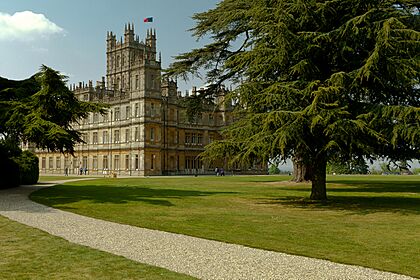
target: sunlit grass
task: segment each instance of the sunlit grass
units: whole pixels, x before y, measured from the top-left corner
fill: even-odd
[[[329,177],[328,189],[329,201],[322,204],[314,203],[304,198],[309,196],[310,184],[293,184],[286,181],[290,178],[286,176],[263,176],[243,177],[230,177],[141,178],[129,179],[102,179],[71,183],[38,191],[30,197],[36,201],[58,208],[88,216],[143,227],[179,233],[266,249],[332,260],[338,262],[360,265],[420,277],[419,263],[420,239],[418,232],[420,225],[420,176],[339,176]]]

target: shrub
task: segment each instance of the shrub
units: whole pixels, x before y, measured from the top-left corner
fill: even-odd
[[[14,158],[14,161],[18,164],[19,168],[19,174],[20,184],[27,185],[31,184],[35,184],[38,182],[39,176],[39,166],[38,168],[39,161],[37,156],[31,152],[27,151],[23,151],[20,155]]]
[[[268,171],[270,175],[279,174],[280,174],[280,170],[277,166],[273,164],[273,165],[270,166]]]
[[[16,162],[11,159],[7,157],[0,157],[0,189],[9,188],[18,186],[20,181],[19,174],[19,166]]]

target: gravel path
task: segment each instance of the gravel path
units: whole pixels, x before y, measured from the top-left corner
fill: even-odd
[[[0,191],[0,214],[8,218],[63,238],[71,242],[83,245],[125,257],[129,259],[186,274],[202,279],[332,279],[415,279],[410,277],[356,266],[339,264],[328,261],[251,248],[177,234],[147,229],[99,220],[47,207],[28,200],[28,194],[35,190],[49,185],[28,186]]]

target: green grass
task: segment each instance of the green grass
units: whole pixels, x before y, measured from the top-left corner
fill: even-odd
[[[336,176],[328,178],[329,203],[317,204],[301,198],[308,197],[310,186],[306,184],[295,185],[284,181],[289,177],[273,176],[264,176],[242,177],[231,177],[142,178],[130,179],[102,179],[71,183],[37,191],[30,198],[47,205],[84,215],[131,225],[179,233],[266,249],[325,259],[343,263],[353,264],[420,277],[420,234],[420,176]]]
[[[194,279],[190,277],[163,269],[142,264],[118,256],[70,243],[60,238],[52,236],[41,231],[9,220],[0,215],[0,246],[1,250],[0,265],[0,279],[113,279]]]

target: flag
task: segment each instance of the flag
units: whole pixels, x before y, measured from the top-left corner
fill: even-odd
[[[153,17],[146,17],[148,18],[144,18],[144,22],[153,22]]]

